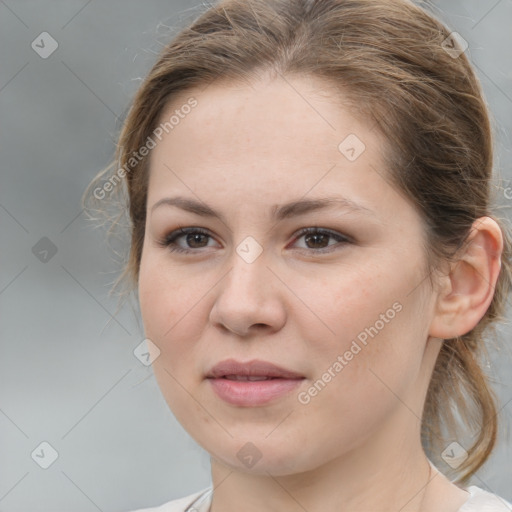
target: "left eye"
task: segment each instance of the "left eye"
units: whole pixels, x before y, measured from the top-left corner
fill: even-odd
[[[312,249],[317,250],[314,252],[327,252],[333,249],[324,250],[326,248],[337,244],[335,243],[329,243],[329,239],[334,239],[335,242],[342,243],[349,243],[350,239],[347,237],[336,232],[324,229],[313,227],[309,228],[305,228],[298,233],[296,240],[303,238],[306,245],[307,246],[299,248]]]
[[[208,247],[208,242],[214,239],[208,231],[198,227],[188,227],[178,229],[165,236],[163,239],[158,241],[159,245],[163,247],[167,247],[171,252],[192,253],[204,248]],[[339,233],[330,230],[313,227],[309,227],[301,230],[295,237],[294,242],[303,238],[306,245],[298,248],[308,250],[315,252],[329,252],[335,249],[326,249],[329,247],[351,242],[350,238]],[[180,244],[178,241],[183,239],[184,243]],[[335,243],[330,243],[333,239]]]

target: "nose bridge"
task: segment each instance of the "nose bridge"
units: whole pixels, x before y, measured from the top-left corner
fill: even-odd
[[[270,327],[274,331],[282,327],[286,317],[283,304],[280,304],[272,274],[267,267],[269,263],[261,245],[248,237],[235,247],[229,262],[230,270],[223,281],[216,297],[211,313],[211,320],[217,324],[221,324],[228,329],[238,334],[247,333],[253,325]]]
[[[229,287],[235,290],[238,290],[245,295],[249,295],[254,296],[257,292],[258,284],[261,284],[264,278],[269,278],[264,274],[271,274],[266,267],[268,263],[266,253],[264,253],[263,246],[251,236],[247,236],[236,246],[231,258],[231,271],[228,277]]]

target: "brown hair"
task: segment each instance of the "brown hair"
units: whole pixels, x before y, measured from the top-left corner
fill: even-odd
[[[205,86],[215,80],[252,80],[261,72],[271,72],[282,76],[305,75],[319,77],[349,98],[351,107],[361,119],[371,120],[388,142],[387,171],[392,182],[417,208],[425,224],[428,277],[442,262],[452,261],[457,250],[464,245],[474,221],[481,216],[492,216],[502,228],[504,243],[501,270],[490,306],[477,326],[467,334],[444,342],[438,357],[426,398],[422,422],[422,443],[432,461],[436,462],[450,441],[462,441],[464,435],[477,436],[466,449],[470,456],[455,471],[459,482],[464,482],[485,463],[497,441],[497,401],[482,367],[485,351],[484,334],[502,316],[511,284],[510,239],[503,220],[490,214],[490,200],[493,154],[490,121],[480,86],[465,54],[453,55],[450,33],[435,17],[406,0],[225,0],[203,12],[191,25],[181,30],[164,49],[138,91],[120,134],[114,162],[94,179],[84,194],[84,204],[89,212],[102,203],[107,190],[110,205],[116,196],[122,200],[123,209],[112,225],[118,224],[124,211],[130,214],[131,246],[124,270],[116,284],[127,281],[133,289],[137,284],[145,227],[149,158],[134,157],[151,137],[169,103],[195,86]]]

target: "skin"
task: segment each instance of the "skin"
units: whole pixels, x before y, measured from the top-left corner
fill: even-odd
[[[256,79],[251,85],[217,82],[203,89],[192,89],[171,105],[162,119],[193,95],[199,104],[152,149],[148,191],[146,231],[140,267],[139,296],[146,336],[161,350],[152,367],[168,405],[189,434],[212,455],[213,511],[418,511],[455,512],[470,495],[431,469],[420,442],[421,414],[430,377],[443,339],[470,331],[488,309],[499,270],[503,242],[498,225],[488,217],[479,219],[461,261],[438,277],[439,288],[432,289],[425,277],[424,224],[411,203],[386,181],[382,156],[386,142],[363,120],[355,118],[336,102],[322,82],[310,76]],[[230,406],[215,395],[204,375],[214,364],[229,357],[241,360],[264,359],[298,372],[306,377],[295,391],[263,407]],[[348,349],[357,335],[376,322],[396,302],[402,308],[307,405],[299,402],[297,393],[307,390]],[[294,200],[334,196],[343,196],[373,211],[369,214],[333,207],[277,221],[271,217],[272,207]],[[162,197],[182,196],[205,203],[223,215],[223,221],[167,205],[151,209]],[[176,229],[191,226],[206,229],[212,236],[189,240],[184,235],[176,242],[193,253],[176,253],[157,242]],[[355,161],[348,160],[337,147],[350,134],[356,134],[367,148]],[[346,243],[327,237],[317,240],[297,235],[304,226],[328,229],[352,239]],[[264,248],[260,256],[249,264],[235,249],[249,235]],[[262,456],[250,469],[239,460],[236,453],[250,441]]]

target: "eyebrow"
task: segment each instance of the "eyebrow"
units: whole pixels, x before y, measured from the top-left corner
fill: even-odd
[[[323,209],[330,209],[334,208],[343,209],[347,211],[369,215],[376,215],[375,212],[364,206],[346,198],[342,197],[323,197],[325,198],[307,199],[300,199],[280,205],[273,205],[271,208],[271,214],[274,219],[279,221]],[[204,217],[211,217],[216,218],[225,223],[223,215],[204,203],[185,197],[177,196],[173,197],[163,198],[156,202],[151,208],[151,213],[157,208],[164,205],[169,206],[175,206],[192,213]]]

